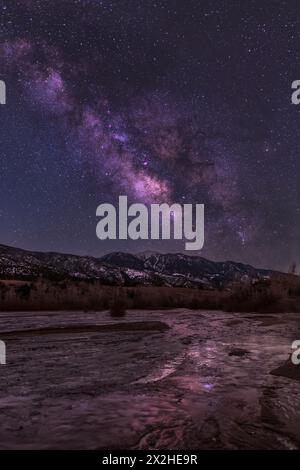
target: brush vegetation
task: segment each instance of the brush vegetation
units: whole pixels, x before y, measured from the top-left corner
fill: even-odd
[[[243,282],[235,283],[222,290],[211,290],[169,287],[147,286],[123,287],[102,285],[97,281],[68,280],[64,281],[52,281],[40,279],[36,281],[29,281],[7,280],[0,281],[0,311],[63,310],[109,310],[113,317],[120,317],[125,315],[127,309],[148,309],[181,308],[231,311],[244,312],[300,312],[300,277],[295,275],[281,277],[253,282]]]

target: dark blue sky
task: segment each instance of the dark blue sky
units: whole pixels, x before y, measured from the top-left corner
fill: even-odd
[[[0,243],[38,250],[52,250],[96,255],[115,250],[141,251],[147,249],[162,251],[182,251],[185,244],[178,242],[100,242],[96,237],[96,207],[103,202],[114,202],[120,194],[127,194],[130,201],[153,202],[204,203],[206,212],[206,236],[202,255],[214,259],[231,259],[265,267],[287,269],[293,261],[299,262],[299,177],[300,107],[291,105],[291,82],[300,78],[300,15],[298,1],[163,1],[4,1],[0,3],[1,20],[0,39],[0,76],[7,84],[7,105],[0,107]]]

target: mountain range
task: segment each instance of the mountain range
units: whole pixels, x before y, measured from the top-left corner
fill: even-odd
[[[199,256],[191,256],[180,253],[166,254],[147,252],[136,254],[132,254],[121,252],[114,252],[103,256],[99,258],[51,252],[41,252],[29,251],[0,244],[0,279],[36,279],[41,277],[53,280],[66,279],[97,280],[104,284],[113,285],[157,285],[183,287],[203,287],[208,288],[223,287],[232,282],[245,279],[256,280],[269,277],[277,273],[271,270],[254,268],[250,265],[231,261],[218,262],[209,260]]]

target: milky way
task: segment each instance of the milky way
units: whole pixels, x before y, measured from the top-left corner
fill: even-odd
[[[243,9],[231,2],[217,1],[164,2],[120,1],[1,1],[0,78],[5,80],[8,90],[7,105],[1,107],[1,185],[0,190],[1,242],[31,249],[55,250],[97,255],[114,250],[182,251],[184,246],[179,242],[100,242],[95,237],[96,207],[103,202],[116,202],[120,194],[127,195],[131,202],[205,203],[205,244],[201,254],[214,259],[232,259],[262,266],[287,269],[293,261],[299,261],[299,158],[297,152],[300,131],[299,112],[290,102],[290,84],[300,77],[298,44],[300,37],[300,15],[294,2],[281,2],[269,9],[258,1],[245,2]]]

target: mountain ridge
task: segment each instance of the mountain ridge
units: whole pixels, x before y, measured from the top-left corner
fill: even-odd
[[[200,287],[213,288],[223,286],[231,282],[238,281],[246,278],[255,280],[265,278],[277,274],[287,277],[287,274],[267,269],[256,268],[248,264],[231,261],[212,261],[197,255],[186,255],[182,253],[162,253],[150,252],[133,254],[119,251],[106,254],[100,257],[86,256],[53,252],[31,251],[0,244],[0,279],[35,279],[41,276],[49,279],[62,278],[73,278],[85,280],[100,280],[103,284],[130,285],[164,285],[188,287]]]

